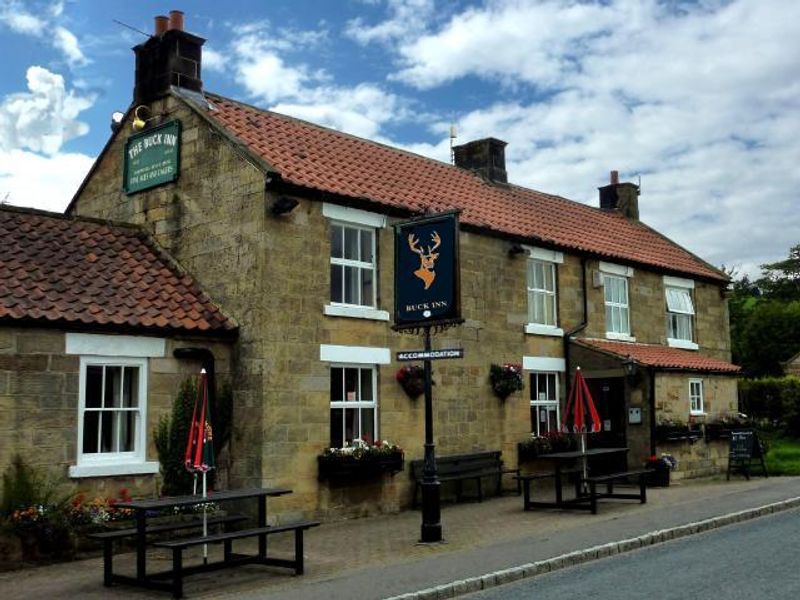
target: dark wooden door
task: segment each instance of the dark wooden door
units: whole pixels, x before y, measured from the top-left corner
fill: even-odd
[[[598,433],[588,434],[587,441],[587,447],[595,448],[626,447],[626,427],[625,384],[624,378],[612,378],[586,379],[600,417],[603,429]],[[592,465],[595,474],[609,473],[627,470],[627,458],[623,455],[608,457],[599,457]]]

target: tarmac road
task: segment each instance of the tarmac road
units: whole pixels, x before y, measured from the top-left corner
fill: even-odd
[[[592,598],[622,600],[648,598],[654,600],[721,599],[725,600],[754,599],[783,600],[800,598],[800,510],[796,509],[630,553],[601,560],[577,567],[507,585],[464,597],[470,600],[541,600],[588,599]]]

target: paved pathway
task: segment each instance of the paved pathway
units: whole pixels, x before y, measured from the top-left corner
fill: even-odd
[[[627,502],[602,502],[598,516],[583,512],[550,511],[522,512],[520,496],[509,496],[476,503],[443,506],[442,519],[446,543],[429,546],[417,544],[420,520],[418,511],[325,524],[309,532],[306,539],[306,576],[295,578],[285,570],[252,566],[189,577],[184,590],[189,598],[261,598],[288,600],[357,597],[361,600],[376,600],[502,569],[649,532],[800,496],[800,478],[761,478],[748,481],[683,482],[669,488],[648,490],[648,503],[643,505]],[[14,598],[166,598],[168,594],[122,587],[104,588],[101,583],[102,560],[92,559],[0,574],[0,597],[6,600]],[[150,555],[153,569],[168,568],[167,555],[154,551]],[[123,572],[133,573],[133,554],[120,555],[116,561]],[[290,537],[273,543],[270,550],[290,552]]]

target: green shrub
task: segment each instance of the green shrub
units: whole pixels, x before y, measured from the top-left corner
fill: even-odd
[[[49,505],[55,500],[55,488],[42,473],[27,465],[18,453],[14,458],[2,477],[3,485],[3,495],[0,504],[0,511],[5,515],[11,514],[15,510],[37,505]]]
[[[800,378],[793,376],[785,377],[767,377],[756,379],[744,379],[739,382],[740,405],[743,412],[758,422],[766,422],[770,425],[784,431],[787,435],[800,437]]]

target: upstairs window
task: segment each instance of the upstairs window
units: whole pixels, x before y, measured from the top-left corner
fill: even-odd
[[[375,231],[371,229],[346,224],[332,223],[330,227],[331,259],[331,291],[330,298],[332,303],[371,307],[375,307],[375,285],[376,275],[375,252]]]
[[[672,288],[668,287],[666,290],[667,318],[668,338],[677,340],[692,341],[692,327],[693,317],[695,313],[690,291],[689,289],[681,288]]]
[[[527,279],[529,323],[543,326],[556,327],[557,321],[556,274],[556,265],[551,262],[546,262],[541,260],[529,259]]]
[[[606,331],[610,334],[616,334],[626,336],[630,335],[629,303],[628,292],[628,281],[626,277],[604,274],[604,293],[606,324]]]

